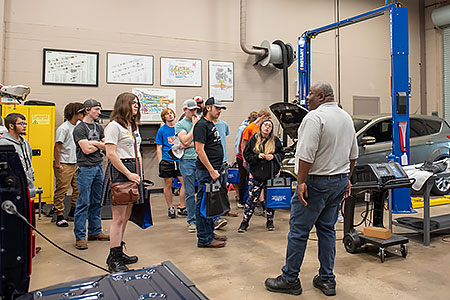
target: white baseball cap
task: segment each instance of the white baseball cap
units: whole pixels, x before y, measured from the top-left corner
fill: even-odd
[[[203,98],[200,96],[196,96],[192,98],[194,99],[193,100],[197,102],[203,102]]]

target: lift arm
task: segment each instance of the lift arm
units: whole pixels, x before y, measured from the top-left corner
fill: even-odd
[[[299,50],[298,48],[299,58],[299,103],[306,107],[306,97],[309,92],[311,71],[310,48],[311,39],[322,33],[354,24],[386,14],[385,13],[386,11],[399,6],[399,3],[392,3],[362,14],[358,15],[333,23],[314,29],[306,31],[298,40]]]

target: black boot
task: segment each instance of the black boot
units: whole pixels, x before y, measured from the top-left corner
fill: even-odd
[[[122,253],[122,257],[124,264],[132,264],[137,263],[138,259],[138,257],[136,256],[129,256],[123,252],[123,248],[126,248],[126,243],[122,241],[121,243]]]
[[[111,248],[110,249],[109,257],[107,258],[108,266],[109,270],[114,273],[117,272],[123,272],[128,271],[128,269],[124,263],[122,257],[123,254],[121,245],[117,247]]]
[[[125,265],[126,264],[133,264],[137,262],[138,261],[138,257],[136,256],[129,256],[123,252],[123,248],[125,247],[126,243],[122,241],[120,246],[122,250],[122,259]],[[106,261],[106,264],[109,265],[109,262],[111,258],[111,255],[109,255]]]

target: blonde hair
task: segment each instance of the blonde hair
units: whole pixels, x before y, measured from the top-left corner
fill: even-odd
[[[265,120],[261,125],[258,132],[255,135],[256,142],[253,151],[258,154],[261,153],[267,154],[271,154],[275,153],[275,139],[273,129],[273,122],[270,120]],[[272,125],[272,129],[267,138],[263,138],[261,130],[263,124],[267,122],[270,122]],[[264,139],[266,139],[265,145],[263,145]]]
[[[257,114],[257,116],[258,118],[264,116],[268,118],[270,118],[271,114],[270,113],[267,109],[261,109]]]

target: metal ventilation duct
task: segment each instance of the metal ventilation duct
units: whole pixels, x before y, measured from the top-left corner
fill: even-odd
[[[431,16],[433,24],[438,27],[446,27],[450,25],[450,5],[442,7],[433,10]]]

